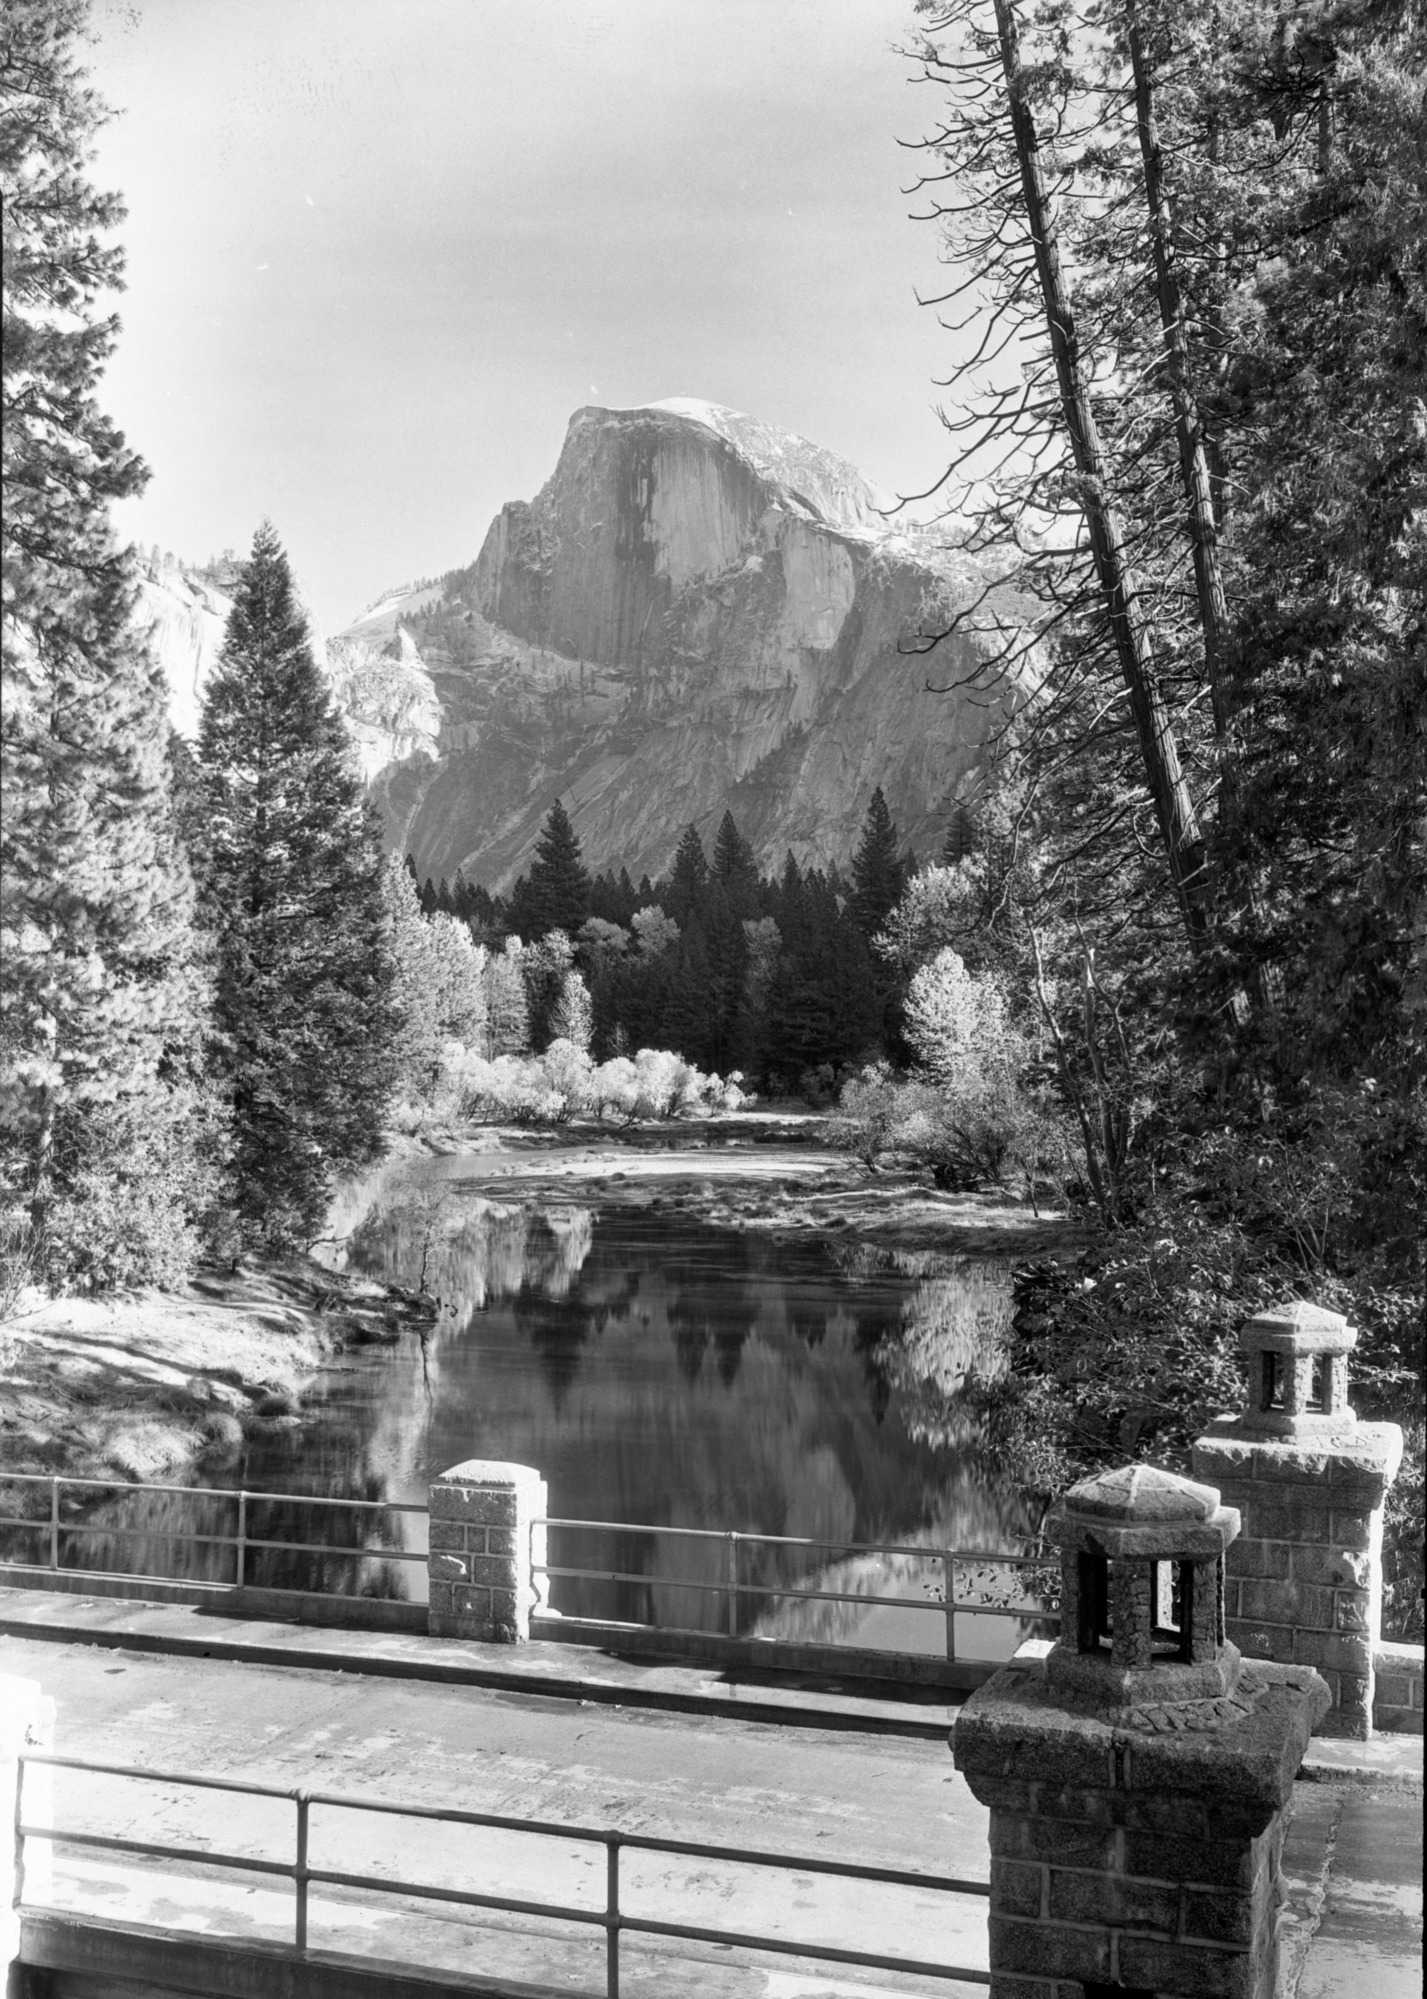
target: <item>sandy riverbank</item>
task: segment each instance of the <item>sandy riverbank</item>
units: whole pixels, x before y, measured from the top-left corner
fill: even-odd
[[[1007,1192],[942,1193],[922,1173],[890,1162],[875,1171],[819,1143],[821,1119],[741,1113],[721,1120],[625,1130],[573,1125],[555,1132],[484,1126],[441,1129],[402,1142],[404,1159],[432,1162],[418,1173],[434,1182],[449,1173],[492,1199],[515,1202],[582,1201],[647,1209],[688,1210],[711,1225],[801,1236],[820,1233],[892,1247],[951,1254],[1044,1255],[1078,1246],[1085,1226],[1042,1202],[1040,1208]],[[404,1169],[395,1158],[387,1166],[388,1186]],[[356,1205],[340,1231],[356,1224]]]
[[[341,1346],[396,1336],[404,1310],[381,1286],[332,1274],[301,1258],[246,1263],[237,1273],[203,1274],[179,1292],[146,1291],[103,1298],[66,1298],[22,1310],[0,1325],[0,1470],[54,1472],[132,1480],[161,1480],[232,1452],[256,1429],[297,1423],[303,1383]]]

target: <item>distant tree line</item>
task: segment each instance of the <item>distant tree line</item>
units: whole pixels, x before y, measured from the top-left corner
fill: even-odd
[[[906,978],[874,946],[915,871],[879,788],[874,791],[850,870],[801,868],[790,852],[779,874],[763,875],[731,812],[725,812],[709,855],[695,826],[686,827],[666,875],[634,883],[625,867],[590,876],[566,808],[556,799],[545,821],[530,868],[503,896],[464,876],[421,882],[418,904],[429,920],[445,915],[462,922],[497,964],[517,940],[527,1003],[528,1046],[538,1051],[563,1032],[602,1061],[646,1047],[670,1049],[700,1068],[725,1074],[736,1070],[760,1090],[829,1099],[846,1074],[869,1061],[905,1053],[900,1024]],[[969,851],[976,834],[968,811],[957,807],[948,834],[948,854]]]

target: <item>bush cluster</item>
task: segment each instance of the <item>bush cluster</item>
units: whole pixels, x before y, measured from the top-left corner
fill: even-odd
[[[558,1038],[541,1055],[484,1057],[453,1043],[443,1056],[444,1090],[449,1107],[456,1115],[488,1121],[503,1120],[526,1125],[560,1126],[580,1117],[628,1125],[637,1121],[706,1116],[716,1111],[732,1111],[753,1100],[743,1092],[737,1071],[726,1079],[702,1072],[671,1051],[644,1049],[633,1059],[619,1056],[600,1064],[569,1039]]]

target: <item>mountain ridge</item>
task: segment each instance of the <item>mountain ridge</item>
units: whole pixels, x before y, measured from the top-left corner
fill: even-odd
[[[506,502],[468,566],[383,594],[325,646],[326,665],[392,845],[414,853],[419,871],[505,887],[527,866],[550,803],[562,797],[591,866],[661,874],[689,822],[707,838],[731,809],[764,869],[776,869],[789,849],[803,865],[849,860],[873,790],[881,785],[903,838],[924,852],[938,845],[952,804],[972,787],[1015,688],[973,700],[956,683],[987,662],[986,644],[963,634],[944,641],[936,656],[941,696],[927,691],[927,658],[906,650],[910,638],[937,629],[993,579],[946,534],[888,524],[885,497],[836,454],[715,403],[678,398],[622,411],[591,405],[573,412],[556,466],[533,500]],[[190,648],[178,676],[188,686],[202,678]]]

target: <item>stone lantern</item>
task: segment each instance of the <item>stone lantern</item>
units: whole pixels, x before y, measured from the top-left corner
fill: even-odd
[[[1241,1434],[1269,1438],[1318,1438],[1354,1432],[1358,1420],[1347,1400],[1347,1356],[1356,1345],[1357,1333],[1341,1315],[1298,1300],[1251,1318],[1240,1331],[1240,1345],[1248,1357],[1250,1385],[1248,1406],[1237,1420]]]
[[[1226,1631],[1246,1656],[1314,1666],[1323,1674],[1334,1699],[1324,1732],[1361,1738],[1371,1735],[1382,1594],[1381,1553],[1385,1496],[1400,1464],[1403,1439],[1398,1425],[1360,1422],[1347,1400],[1349,1357],[1358,1336],[1343,1316],[1299,1299],[1250,1319],[1239,1334],[1249,1367],[1249,1399],[1242,1413],[1217,1419],[1193,1446],[1195,1476],[1210,1479],[1242,1516],[1243,1533],[1226,1555]]]
[[[1245,1663],[1224,1636],[1222,1606],[1224,1554],[1238,1533],[1239,1517],[1211,1487],[1137,1465],[1086,1480],[1066,1494],[1047,1527],[1062,1557],[1062,1636],[1043,1656],[1019,1655],[966,1701],[952,1736],[956,1764],[990,1813],[992,1999],[1079,1999],[1106,1992],[1153,1994],[1159,1999],[1272,1999],[1277,1971],[1276,1917],[1281,1899],[1280,1857],[1292,1784],[1315,1722],[1328,1706],[1329,1690],[1312,1669]]]

